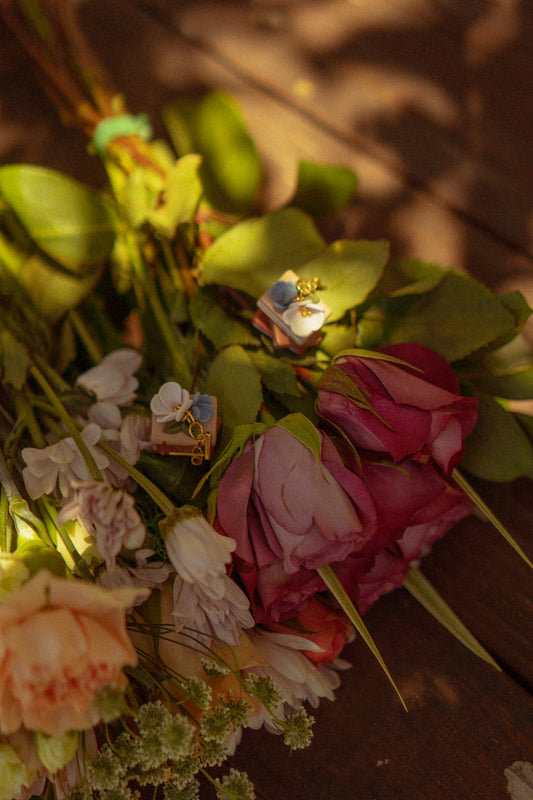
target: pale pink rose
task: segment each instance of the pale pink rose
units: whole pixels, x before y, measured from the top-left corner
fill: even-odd
[[[121,668],[136,665],[137,655],[125,628],[125,609],[130,606],[140,590],[126,588],[109,590],[78,580],[56,577],[44,569],[14,592],[0,605],[0,728],[4,734],[12,734],[21,727],[59,736],[70,730],[88,730],[99,722],[99,714],[93,703],[99,690],[109,685],[125,687],[128,681]]]

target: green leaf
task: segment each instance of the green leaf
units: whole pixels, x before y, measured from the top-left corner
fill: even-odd
[[[341,240],[335,242],[300,269],[299,276],[308,279],[318,276],[327,291],[319,292],[319,297],[331,310],[330,322],[340,319],[348,309],[358,305],[364,301],[379,281],[388,258],[389,248],[385,241],[355,241]]]
[[[512,373],[497,375],[489,375],[480,377],[475,380],[476,387],[480,387],[484,392],[503,398],[518,400],[528,400],[533,398],[533,367],[529,367]]]
[[[0,356],[2,368],[0,372],[2,383],[11,385],[15,390],[19,391],[25,383],[26,375],[30,363],[28,353],[25,347],[7,330],[0,331]]]
[[[189,310],[193,324],[219,349],[232,344],[251,345],[257,345],[257,340],[247,326],[230,314],[221,306],[216,293],[211,287],[205,287],[195,292],[191,298]]]
[[[300,208],[313,216],[321,216],[336,213],[348,204],[354,196],[358,182],[357,175],[350,169],[345,167],[317,164],[301,160],[298,165],[297,187],[290,204]]]
[[[404,298],[397,307],[392,300],[387,311],[390,315],[388,333],[388,343],[413,342],[420,343],[437,351],[449,361],[459,360],[486,346],[514,329],[515,318],[492,292],[478,282],[452,271],[447,271],[435,289],[423,295],[418,295],[407,303]]]
[[[275,394],[288,395],[295,397],[300,397],[300,392],[298,382],[291,364],[281,358],[277,358],[268,354],[262,350],[249,353],[250,357],[261,375],[261,378],[266,387]]]
[[[416,600],[445,628],[460,642],[472,652],[487,663],[501,671],[500,667],[486,650],[470,632],[436,590],[419,570],[412,567],[405,579],[403,585]]]
[[[199,101],[183,100],[166,107],[161,113],[173,144],[179,154],[198,153],[202,158],[200,173],[206,196],[212,205],[223,211],[240,214],[248,211],[255,197],[261,179],[261,164],[255,145],[248,132],[235,101],[221,90],[211,93]]]
[[[294,436],[314,454],[319,464],[321,464],[321,449],[322,445],[320,435],[317,429],[303,413],[295,412],[284,417],[276,422],[277,425],[284,428]]]
[[[164,202],[158,207],[149,211],[148,220],[159,234],[170,239],[174,237],[176,229],[180,224],[191,222],[198,206],[203,190],[202,184],[198,174],[201,163],[201,156],[192,154],[181,157],[167,173],[164,188]]]
[[[512,414],[504,409],[498,402],[488,395],[481,395],[478,410],[478,421],[475,428],[465,441],[466,452],[460,467],[471,474],[486,480],[498,482],[510,482],[522,476],[533,477],[533,452],[531,444],[522,428]]]
[[[529,567],[533,569],[533,564],[514,538],[501,522],[486,504],[457,468],[452,471],[452,477],[469,498],[473,501],[477,508],[513,548]]]
[[[405,710],[407,711],[406,705],[399,690],[390,673],[374,641],[363,620],[353,604],[341,583],[330,565],[326,565],[317,569],[317,571],[365,643],[369,648],[387,677],[399,698]]]
[[[324,244],[311,218],[299,209],[290,208],[271,212],[260,217],[251,218],[238,223],[217,239],[205,253],[203,276],[205,283],[219,283],[248,293],[258,299],[288,268],[296,271],[323,249]]]
[[[108,258],[111,252],[115,236],[115,225],[112,213],[98,196],[73,179],[54,170],[32,165],[9,165],[0,168],[0,192],[35,243],[48,255],[73,272],[80,273],[86,266],[100,264]]]
[[[384,272],[383,280],[380,286],[380,290],[393,297],[399,297],[412,294],[424,294],[436,288],[446,273],[445,269],[439,266],[414,259],[404,258],[390,260]]]
[[[348,349],[354,347],[356,343],[356,328],[352,325],[337,324],[330,325],[326,324],[322,329],[324,337],[320,344],[320,349],[332,357],[336,355],[339,351]]]
[[[261,381],[259,372],[245,350],[240,345],[232,345],[219,352],[212,362],[207,373],[206,392],[217,397],[219,413],[222,418],[222,425],[226,432],[231,431],[238,425],[255,422],[258,413],[262,403]]]

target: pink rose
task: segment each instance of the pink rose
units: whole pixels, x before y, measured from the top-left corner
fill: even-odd
[[[412,563],[428,552],[433,542],[437,541],[459,521],[472,512],[472,504],[461,491],[450,484],[432,465],[406,461],[397,468],[390,464],[364,465],[368,486],[378,514],[378,524],[376,532],[360,551],[351,555],[341,563],[332,565],[349,595],[357,604],[360,613],[364,613],[380,596],[402,585],[404,579]]]
[[[340,457],[330,440],[321,433],[322,448],[320,465],[311,450],[283,427],[275,425],[253,443],[248,441],[241,455],[235,459],[226,471],[219,487],[217,504],[218,522],[224,533],[236,541],[235,565],[249,592],[256,621],[276,621],[294,615],[316,591],[325,587],[313,570],[328,563],[341,560],[368,541],[375,531],[376,517],[372,501],[363,480],[344,466]]]
[[[400,344],[382,348],[378,352],[403,360],[407,365],[370,357],[344,356],[325,372],[319,384],[318,407],[323,418],[343,430],[356,447],[371,451],[390,454],[396,463],[410,456],[422,460],[431,457],[448,475],[464,455],[463,441],[473,429],[477,420],[477,399],[460,396],[459,380],[448,362],[437,353],[418,344]],[[348,388],[350,383],[354,384],[353,390]]]
[[[44,569],[13,593],[0,605],[0,728],[3,734],[11,734],[21,727],[59,736],[68,731],[91,729],[100,719],[93,702],[99,690],[108,685],[125,686],[128,682],[121,668],[127,665],[134,666],[137,661],[136,652],[127,634],[125,624],[125,610],[132,605],[141,590],[126,588],[107,590],[83,581],[56,577]]]

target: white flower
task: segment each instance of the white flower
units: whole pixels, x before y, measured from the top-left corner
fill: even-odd
[[[316,708],[321,698],[335,699],[333,691],[341,684],[337,671],[330,666],[315,666],[300,650],[322,651],[315,643],[300,636],[255,629],[247,634],[252,642],[266,662],[267,666],[255,666],[244,671],[245,675],[253,674],[269,676],[273,681],[283,697],[288,709],[293,710],[306,702]],[[261,713],[248,720],[250,727],[257,729],[264,723],[270,729],[277,730],[268,712],[263,708]],[[345,669],[348,665],[340,660],[332,664],[339,669]],[[283,715],[282,709],[279,713]]]
[[[126,406],[131,404],[135,398],[135,393],[138,387],[138,382],[134,375],[142,360],[142,356],[133,349],[122,348],[112,352],[104,357],[101,362],[78,377],[77,382],[84,389],[95,394],[99,402],[109,402],[119,406]]]
[[[133,549],[139,548],[144,541],[146,530],[134,505],[134,498],[122,489],[117,489],[107,482],[101,481],[87,481],[76,486],[73,500],[63,508],[58,516],[59,525],[68,520],[77,519],[95,539],[99,552],[104,559],[109,570],[114,566],[116,557],[122,548]]]
[[[218,534],[196,508],[185,506],[161,523],[161,529],[170,561],[183,580],[187,582],[209,585],[213,580],[225,574],[225,565],[231,561],[231,555],[237,544],[232,538]]]
[[[136,566],[115,566],[112,570],[107,570],[100,576],[99,581],[104,588],[111,589],[126,585],[142,588],[160,588],[173,571],[173,567],[167,562],[148,560],[156,553],[148,547],[135,552]],[[133,605],[138,605],[146,599],[145,593],[140,593],[138,598],[134,600]]]
[[[316,304],[309,301],[301,301],[292,303],[282,314],[282,319],[289,327],[294,334],[299,337],[306,337],[319,330],[323,325],[325,318],[324,307],[320,304]]]
[[[185,582],[179,575],[175,578],[173,590],[174,606],[172,613],[177,631],[181,631],[184,627],[192,629],[197,637],[206,647],[210,646],[212,636],[218,644],[220,641],[231,646],[236,646],[239,642],[242,629],[253,627],[254,621],[249,609],[249,601],[244,593],[225,572],[208,585]]]
[[[172,421],[180,422],[191,407],[193,403],[193,399],[188,391],[182,388],[179,383],[171,381],[164,384],[160,387],[159,391],[152,399],[150,405],[152,411],[156,417],[157,422],[164,423]]]
[[[92,405],[89,410],[88,415],[91,422],[98,424],[101,429],[101,439],[110,446],[131,465],[135,465],[139,459],[141,450],[153,448],[150,438],[151,420],[147,417],[136,414],[129,414],[123,418],[119,408],[111,403],[103,402]],[[105,479],[123,486],[129,478],[128,471],[111,458],[108,469],[104,475]]]
[[[35,499],[45,494],[50,494],[55,490],[58,479],[60,491],[63,497],[68,497],[71,493],[71,484],[81,481],[90,480],[91,476],[86,463],[72,437],[68,437],[44,448],[25,448],[20,452],[27,466],[23,470],[23,478],[28,492],[31,498]],[[95,447],[101,436],[101,430],[98,425],[91,423],[82,430],[80,435],[91,453],[99,469],[104,469],[109,465],[109,461],[105,454]]]

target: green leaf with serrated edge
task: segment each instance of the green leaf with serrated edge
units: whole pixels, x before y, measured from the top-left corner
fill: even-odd
[[[297,184],[294,196],[290,202],[291,206],[297,206],[313,216],[322,216],[338,212],[352,200],[356,190],[358,182],[357,176],[351,169],[340,166],[318,164],[301,160],[298,165]]]
[[[353,625],[378,662],[398,696],[405,710],[407,711],[407,707],[398,688],[391,675],[376,645],[359,613],[356,609],[341,583],[330,565],[326,565],[317,569],[318,573],[341,607],[346,615]]]
[[[395,305],[395,300],[389,300],[387,306],[387,343],[416,342],[437,351],[450,362],[464,358],[508,333],[514,327],[514,317],[491,291],[474,280],[448,270],[435,289],[424,295],[418,295],[409,301],[405,298],[398,299],[399,306]]]
[[[174,237],[178,225],[192,221],[199,203],[203,190],[199,175],[201,156],[191,154],[180,158],[168,172],[164,186],[164,196],[162,204],[148,213],[148,220],[157,233],[170,239]]]
[[[533,564],[514,538],[501,522],[486,504],[457,468],[452,471],[452,477],[466,495],[473,501],[477,508],[518,554],[529,567],[533,569]]]
[[[82,273],[87,265],[100,264],[110,256],[115,236],[115,221],[110,210],[98,196],[73,179],[54,170],[38,166],[18,164],[0,167],[0,193],[13,210],[31,238],[42,250],[66,268],[76,273]]]
[[[309,449],[315,456],[319,464],[321,464],[321,440],[320,435],[317,429],[309,420],[305,415],[299,412],[295,412],[284,417],[276,422],[277,425],[284,428]]]
[[[207,373],[206,384],[206,392],[217,397],[219,414],[222,418],[222,425],[226,432],[231,431],[238,425],[255,422],[262,403],[261,381],[259,372],[245,350],[240,345],[231,345],[218,353],[210,365]]]
[[[277,394],[284,394],[296,397],[300,396],[300,391],[294,370],[290,364],[281,358],[277,358],[268,354],[261,350],[248,353],[260,373],[262,381],[269,390]]]
[[[236,426],[226,447],[219,458],[202,478],[198,484],[192,496],[192,499],[197,496],[208,479],[214,487],[218,485],[225,470],[234,457],[241,454],[246,443],[250,439],[256,439],[267,430],[267,425],[261,422],[252,423]]]
[[[510,482],[520,477],[533,477],[533,450],[530,442],[514,416],[506,410],[493,398],[488,395],[480,394],[478,409],[478,421],[473,431],[465,440],[465,455],[461,463],[462,468],[471,474],[486,480],[498,482]]]
[[[445,628],[462,644],[481,659],[501,672],[500,668],[493,658],[470,632],[436,590],[419,570],[412,566],[404,581],[403,585],[416,600]]]
[[[257,299],[290,268],[296,272],[323,249],[324,244],[311,218],[299,209],[288,208],[268,213],[263,216],[251,218],[238,223],[217,239],[204,255],[202,276],[205,283],[219,283],[248,293]]]
[[[206,196],[211,204],[220,210],[235,213],[246,213],[251,206],[259,186],[261,175],[261,163],[255,145],[248,132],[236,103],[230,96],[221,91],[214,91],[198,101],[182,100],[167,106],[161,113],[173,144],[179,154],[195,152],[202,156],[201,176]]]
[[[388,242],[380,241],[360,241],[338,240],[299,269],[299,278],[310,279],[317,275],[326,290],[318,292],[318,296],[331,310],[330,321],[335,321],[343,317],[347,310],[362,303],[378,283],[388,258],[389,250]]]
[[[2,369],[0,371],[2,383],[9,384],[17,391],[21,389],[25,382],[27,370],[30,364],[30,360],[26,349],[8,330],[0,331],[0,356]]]
[[[403,258],[390,260],[385,268],[382,280],[377,290],[392,297],[398,297],[411,294],[424,294],[433,289],[439,284],[446,272],[444,268],[430,263],[426,263],[415,259]]]
[[[199,330],[219,349],[232,344],[249,345],[257,345],[258,341],[247,326],[226,311],[221,305],[216,293],[208,287],[197,290],[190,299],[189,310],[193,324]]]

